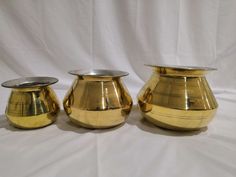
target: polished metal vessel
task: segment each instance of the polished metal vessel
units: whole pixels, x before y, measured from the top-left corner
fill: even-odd
[[[210,71],[215,70],[214,68],[200,67],[172,66],[147,65],[153,68],[153,73],[150,78],[141,90],[138,95],[138,103],[143,116],[149,121],[161,127],[169,129],[178,130],[194,130],[202,128],[207,126],[214,116],[216,112],[218,106],[215,98],[209,86],[205,77],[205,74]]]
[[[73,84],[64,99],[63,103],[65,111],[73,123],[84,127],[91,128],[106,128],[115,126],[123,123],[130,112],[132,105],[132,100],[130,95],[128,91],[120,78],[129,74],[127,72],[110,70],[77,70],[75,71],[70,71],[69,73],[77,76]]]
[[[56,78],[48,77],[24,77],[26,78],[21,78],[4,82],[1,86],[12,89],[6,109],[6,116],[10,123],[12,125],[19,128],[27,129],[31,129],[43,127],[48,125],[52,123],[56,120],[57,115],[60,110],[59,106],[58,101],[54,92],[50,87],[50,85],[55,83],[58,81]]]

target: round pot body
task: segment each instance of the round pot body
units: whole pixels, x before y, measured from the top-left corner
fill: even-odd
[[[92,70],[86,71],[84,70],[70,71],[69,73],[77,76],[73,84],[64,99],[63,103],[65,111],[69,117],[72,122],[78,125],[89,128],[107,128],[115,126],[124,123],[132,107],[132,99],[122,81],[120,77],[127,75],[128,73],[120,71],[106,70]]]
[[[7,81],[2,84],[3,87],[12,88],[12,89],[6,109],[6,116],[12,126],[24,129],[31,129],[43,127],[48,125],[54,122],[60,110],[59,104],[56,96],[54,91],[48,86],[59,81],[55,78],[47,77],[26,77],[28,78],[23,78]]]
[[[169,129],[178,130],[196,130],[207,126],[214,116],[216,112],[218,106],[215,98],[206,80],[205,75],[209,70],[214,70],[214,68],[175,66],[162,66],[148,65],[153,68],[153,72],[150,78],[144,86],[140,91],[138,95],[138,101],[139,107],[143,116],[149,121],[153,123],[158,126]]]

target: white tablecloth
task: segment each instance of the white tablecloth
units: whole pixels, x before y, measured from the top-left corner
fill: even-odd
[[[58,78],[60,82],[54,85],[61,102],[74,77],[67,75],[68,70],[79,69],[96,68],[115,69],[127,71],[130,75],[124,78],[124,82],[135,100],[136,95],[145,82],[151,75],[151,69],[143,65],[151,63],[177,65],[191,65],[215,67],[219,70],[210,74],[207,78],[217,98],[219,105],[218,113],[207,129],[197,132],[181,133],[160,129],[143,120],[135,105],[126,123],[122,126],[106,130],[89,130],[77,127],[70,124],[63,110],[55,124],[41,129],[25,131],[16,129],[8,125],[4,115],[4,111],[10,90],[0,87],[0,177],[73,177],[77,176],[86,177],[223,177],[236,177],[236,61],[236,0],[230,0],[225,1],[215,0],[94,0],[0,0],[0,82],[24,76],[50,76]]]
[[[9,125],[3,114],[0,119],[0,177],[40,177],[44,176],[51,177],[73,177],[77,176],[86,177],[118,177],[143,176],[154,177],[158,176],[169,177],[200,177],[208,177],[212,176],[217,177],[227,177],[236,175],[236,94],[220,92],[215,94],[219,103],[219,109],[215,118],[206,129],[196,132],[177,132],[161,129],[142,119],[136,105],[135,104],[126,124],[114,128],[103,130],[91,130],[74,126],[68,119],[63,110],[61,112],[56,123],[42,129],[30,130],[19,130]]]

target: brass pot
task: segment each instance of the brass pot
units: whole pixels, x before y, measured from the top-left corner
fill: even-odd
[[[69,117],[72,122],[78,125],[89,128],[106,128],[115,126],[123,123],[130,112],[132,105],[132,99],[122,81],[121,77],[128,75],[128,73],[123,71],[103,70],[79,70],[75,71],[70,71],[69,73],[77,76],[73,84],[64,99],[63,103],[65,111]]]
[[[210,71],[215,70],[214,68],[201,67],[173,66],[163,66],[147,65],[153,68],[153,73],[150,78],[141,90],[138,95],[138,104],[143,116],[149,121],[161,127],[169,129],[178,130],[195,130],[207,126],[214,116],[216,112],[218,105],[214,96],[209,86],[205,77],[205,74]]]
[[[10,123],[12,125],[19,128],[27,129],[31,129],[43,127],[48,125],[52,123],[56,120],[57,115],[60,110],[58,102],[56,96],[54,92],[49,85],[56,83],[58,81],[56,78],[46,77],[28,77],[24,78],[21,78],[4,82],[1,86],[8,88],[12,88],[12,89],[6,109],[6,116]]]

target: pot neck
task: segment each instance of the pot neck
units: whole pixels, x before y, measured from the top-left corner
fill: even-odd
[[[106,81],[115,81],[120,80],[121,77],[106,77],[92,76],[79,76],[78,74],[77,78],[80,80],[91,81],[101,82]]]
[[[45,88],[50,87],[48,86],[40,86],[38,87],[32,87],[18,88],[12,88],[12,91],[21,92],[29,92],[40,91]]]
[[[75,70],[69,71],[69,74],[75,75],[76,76],[81,80],[101,81],[119,80],[119,78],[123,77],[128,75],[128,73],[123,71],[115,70],[96,69],[95,69],[90,69],[92,70]]]

